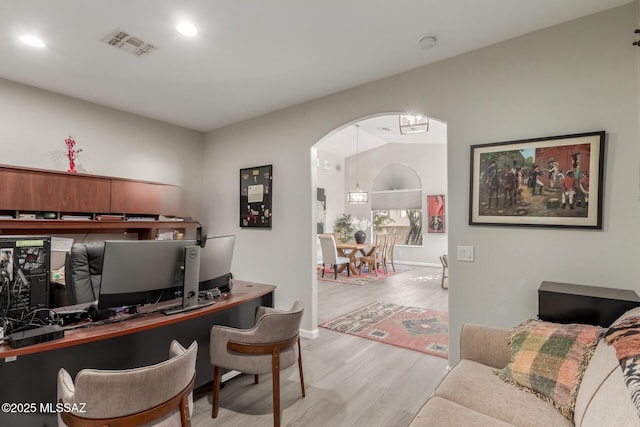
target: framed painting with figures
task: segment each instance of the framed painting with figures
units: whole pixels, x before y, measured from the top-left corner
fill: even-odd
[[[557,227],[602,229],[605,131],[593,132],[471,146],[471,169],[469,225],[481,225]]]
[[[272,165],[262,166],[240,169],[240,227],[245,228],[271,228],[272,224],[272,198],[273,186]]]

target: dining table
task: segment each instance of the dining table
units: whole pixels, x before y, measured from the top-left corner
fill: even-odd
[[[376,249],[376,245],[372,243],[362,243],[362,244],[354,242],[336,242],[336,248],[339,256],[349,258],[350,261],[348,267],[351,274],[359,275],[356,267],[357,257],[358,253],[364,256],[369,256],[373,254]],[[341,273],[346,268],[347,264],[343,264],[338,267],[337,273]]]

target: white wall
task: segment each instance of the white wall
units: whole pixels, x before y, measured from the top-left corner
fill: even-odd
[[[310,148],[334,129],[371,114],[402,110],[408,106],[448,123],[448,233],[450,254],[461,244],[476,246],[476,263],[458,263],[452,256],[450,271],[450,359],[455,362],[459,356],[459,330],[463,322],[469,321],[501,326],[512,326],[537,313],[537,289],[542,279],[639,290],[640,258],[636,245],[640,233],[639,170],[638,49],[630,44],[636,26],[637,4],[635,3],[525,36],[403,74],[208,133],[205,150],[205,193],[209,202],[209,227],[221,232],[236,232],[238,237],[233,269],[240,278],[277,284],[276,306],[285,307],[298,297],[307,304],[302,328],[315,331],[317,320],[315,293],[315,220],[312,216],[315,204],[315,176],[312,172]],[[528,228],[474,227],[468,226],[469,146],[475,144],[601,130],[607,130],[604,231],[594,231]],[[238,170],[243,167],[273,163],[274,167],[274,225],[271,231],[240,230],[238,226]]]
[[[318,166],[316,169],[317,175],[317,187],[324,188],[327,200],[326,207],[326,217],[325,232],[333,232],[335,221],[344,211],[346,201],[346,197],[344,175],[344,159],[326,151],[317,150]]]
[[[426,196],[433,194],[447,194],[447,148],[445,144],[399,144],[395,143],[382,146],[359,154],[359,179],[361,188],[366,191],[371,192],[372,184],[379,172],[388,165],[397,164],[405,165],[413,169],[419,176],[422,186],[423,234],[423,247],[396,245],[394,256],[395,261],[400,263],[440,265],[439,256],[447,252],[447,233],[441,234],[427,233],[427,203]],[[355,163],[355,155],[345,160],[346,184],[348,191],[355,187],[356,182]],[[365,217],[369,218],[371,210],[371,193],[368,204],[358,205],[345,205],[345,211],[359,218]],[[370,235],[366,238],[370,242]]]
[[[78,172],[98,175],[147,180],[183,186],[187,191],[189,207],[187,211],[196,217],[200,216],[199,197],[201,193],[201,183],[203,134],[157,121],[122,112],[6,80],[0,79],[0,164],[66,171],[69,165],[64,140],[71,135],[76,141],[76,147],[83,150],[79,155]]]

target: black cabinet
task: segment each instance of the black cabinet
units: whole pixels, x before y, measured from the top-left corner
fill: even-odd
[[[640,305],[640,298],[635,291],[609,288],[543,281],[538,290],[539,308],[538,318],[542,320],[559,323],[581,323],[608,327],[621,315],[627,311]]]

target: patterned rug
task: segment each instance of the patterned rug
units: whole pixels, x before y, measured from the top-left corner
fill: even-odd
[[[380,302],[375,302],[336,319],[323,323],[321,327],[409,349],[444,358],[448,358],[448,314],[441,312],[420,308]]]
[[[403,265],[396,265],[396,269],[395,273],[389,266],[387,275],[381,268],[378,271],[377,277],[373,271],[368,272],[364,269],[360,275],[353,275],[347,276],[346,269],[343,272],[338,274],[337,279],[334,279],[334,273],[333,269],[327,267],[325,270],[324,278],[322,277],[322,269],[317,269],[317,278],[319,281],[336,282],[364,286],[375,282],[398,274],[411,269],[409,266]]]

